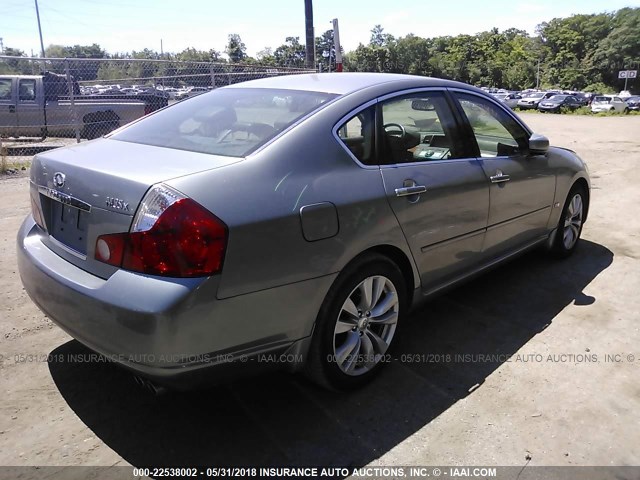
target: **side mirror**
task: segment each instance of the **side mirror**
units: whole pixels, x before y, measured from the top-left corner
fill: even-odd
[[[539,134],[533,133],[529,140],[529,150],[531,154],[536,155],[542,155],[548,152],[549,144],[549,139],[545,136]]]

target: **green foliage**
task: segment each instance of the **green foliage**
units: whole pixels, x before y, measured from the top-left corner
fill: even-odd
[[[333,30],[331,29],[324,32],[320,37],[316,37],[315,41],[316,57],[316,63],[321,65],[322,71],[335,71],[335,50],[333,34]]]
[[[583,91],[587,92],[598,93],[603,93],[607,92],[612,89],[600,81],[586,85],[583,90]]]
[[[279,66],[290,67],[303,67],[305,63],[305,59],[306,53],[304,45],[299,42],[299,37],[286,37],[285,43],[277,48],[275,50],[273,55],[275,60],[275,64]]]
[[[539,25],[535,36],[514,28],[501,31],[494,29],[476,34],[425,38],[412,34],[397,38],[389,34],[378,24],[372,28],[369,43],[343,55],[345,70],[412,74],[453,79],[481,86],[500,87],[515,90],[535,87],[602,92],[621,90],[625,82],[617,78],[619,70],[640,69],[640,8],[624,8],[620,11],[552,19]],[[217,50],[204,51],[188,48],[178,53],[160,54],[150,49],[109,55],[98,44],[69,46],[51,45],[46,49],[46,56],[60,58],[122,58],[175,60],[181,62],[224,62]],[[305,48],[298,37],[286,36],[285,43],[275,48],[265,48],[252,58],[247,55],[245,45],[238,34],[229,34],[225,51],[231,63],[256,64],[280,67],[305,67]],[[142,64],[115,65],[70,61],[71,72],[82,80],[148,77],[158,75],[190,74],[190,66],[168,63],[162,65]],[[335,69],[335,54],[332,29],[316,37],[316,60],[324,71]],[[0,62],[0,73],[38,73],[39,65],[23,60],[24,52],[6,47],[4,53],[18,58]],[[631,80],[628,89],[639,91],[640,80]],[[219,71],[230,71],[243,67],[227,65]],[[63,64],[49,68],[63,74]]]
[[[241,62],[247,58],[246,50],[246,46],[242,41],[240,35],[236,34],[230,34],[228,37],[228,43],[225,52],[228,55],[231,62],[236,63]]]

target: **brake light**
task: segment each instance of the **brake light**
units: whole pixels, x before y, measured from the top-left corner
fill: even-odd
[[[102,235],[96,240],[95,259],[128,270],[149,274],[176,277],[195,277],[211,275],[221,270],[227,242],[227,228],[224,223],[199,204],[167,186],[159,185],[151,189],[144,198],[134,220],[130,232]]]

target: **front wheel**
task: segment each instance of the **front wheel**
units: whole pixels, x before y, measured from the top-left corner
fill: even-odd
[[[562,212],[557,229],[552,249],[552,252],[557,256],[563,258],[567,257],[574,252],[578,245],[586,213],[586,193],[583,187],[579,186],[574,186],[569,193]]]
[[[388,352],[396,333],[400,318],[406,309],[405,281],[398,267],[384,256],[373,254],[362,257],[343,271],[329,291],[318,315],[307,366],[307,372],[312,379],[323,386],[336,390],[347,390],[359,387],[373,378],[389,360]]]

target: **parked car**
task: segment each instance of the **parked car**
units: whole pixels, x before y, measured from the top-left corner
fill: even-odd
[[[555,95],[551,97],[540,102],[538,108],[541,112],[545,112],[560,113],[562,109],[574,110],[581,107],[583,105],[574,96],[570,95]]]
[[[176,100],[181,100],[208,92],[210,90],[205,87],[192,87],[187,90],[177,94],[175,97]]]
[[[589,209],[590,185],[586,165],[572,150],[550,147],[548,139],[531,131],[508,107],[475,87],[451,81],[393,74],[345,73],[273,77],[229,86],[177,103],[93,142],[38,154],[33,160],[30,185],[32,210],[20,229],[17,240],[19,270],[26,292],[49,317],[76,339],[148,380],[182,388],[213,376],[278,366],[305,372],[320,384],[339,389],[356,388],[372,378],[384,365],[407,312],[440,291],[532,248],[543,247],[563,258],[575,251]]]
[[[608,112],[612,112],[625,113],[629,111],[629,108],[626,102],[617,96],[605,95],[601,95],[593,98],[591,105],[591,109],[592,113]]]
[[[122,94],[119,89],[95,96],[82,94],[79,85],[73,79],[71,83],[74,95],[73,108],[66,76],[49,73],[42,75],[0,75],[0,135],[10,137],[60,135],[72,135],[74,131],[74,121],[78,122],[83,138],[96,138],[166,105],[167,100],[153,95],[130,95]]]
[[[545,99],[549,98],[556,94],[556,92],[535,92],[527,95],[520,99],[517,103],[517,107],[524,110],[531,109],[537,109],[540,102]]]
[[[521,95],[514,93],[499,93],[494,95],[494,97],[499,100],[506,104],[509,108],[514,109],[517,105],[518,101],[522,99]]]
[[[631,96],[626,99],[627,106],[630,111],[640,111],[640,96]]]

